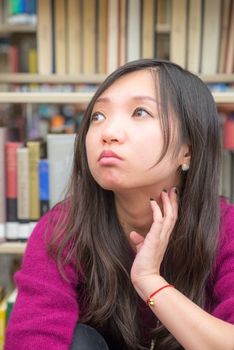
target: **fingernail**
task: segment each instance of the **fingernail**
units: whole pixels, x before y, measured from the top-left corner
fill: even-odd
[[[150,198],[150,201],[154,201],[155,199],[154,198]]]
[[[163,189],[163,192],[167,193],[167,189]]]

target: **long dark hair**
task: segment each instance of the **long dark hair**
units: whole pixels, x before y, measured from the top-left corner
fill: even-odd
[[[164,258],[161,272],[165,279],[190,299],[203,308],[205,307],[207,292],[207,284],[211,271],[215,253],[219,222],[219,202],[218,193],[220,158],[220,128],[215,103],[210,92],[204,83],[195,75],[170,62],[156,59],[145,59],[128,63],[115,71],[99,87],[87,108],[76,139],[73,170],[67,198],[59,207],[61,211],[61,219],[54,231],[50,244],[50,250],[56,257],[59,267],[71,261],[75,263],[80,279],[78,294],[82,309],[81,320],[93,326],[123,344],[118,348],[137,349],[144,348],[143,326],[139,312],[139,300],[129,278],[133,255],[117,216],[113,192],[102,188],[96,183],[90,172],[87,161],[85,141],[94,104],[98,97],[121,76],[139,70],[150,70],[155,80],[155,92],[159,96],[161,107],[160,119],[165,138],[163,155],[167,150],[170,140],[170,117],[172,109],[177,118],[179,130],[178,142],[186,141],[190,145],[191,155],[190,169],[185,176],[181,174],[182,182],[179,203],[179,216]],[[149,336],[156,340],[157,349],[180,349],[181,347],[164,326],[156,323]]]

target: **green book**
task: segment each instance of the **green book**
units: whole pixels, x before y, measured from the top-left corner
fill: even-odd
[[[9,295],[8,299],[7,300],[6,320],[6,323],[8,323],[10,316],[11,313],[16,300],[17,294],[17,289],[14,289]]]

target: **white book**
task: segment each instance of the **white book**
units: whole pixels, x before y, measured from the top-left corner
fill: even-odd
[[[27,240],[29,238],[31,231],[30,224],[28,223],[19,223],[18,232],[18,239],[21,240]]]
[[[111,73],[113,71],[118,68],[119,62],[119,37],[118,39],[119,33],[119,23],[118,16],[119,4],[118,0],[109,0],[108,3],[108,10],[107,31],[107,73]]]
[[[141,34],[141,13],[140,0],[129,0],[128,3],[128,10],[127,31],[127,62],[135,60],[140,59]]]
[[[220,31],[220,20],[221,4],[220,0],[205,0],[204,14],[203,21],[203,31],[202,36],[203,40],[202,47],[201,74],[216,74],[218,66],[219,47]]]
[[[202,8],[202,1],[200,0],[190,0],[189,5],[188,29],[188,33],[187,54],[187,69],[195,73],[199,73],[200,67],[201,40],[202,12],[201,14]]]
[[[51,0],[43,0],[37,2],[38,23],[37,26],[37,41],[38,63],[38,74],[51,74],[53,71],[53,47],[52,30],[53,32],[52,23],[52,7]]]
[[[48,134],[47,137],[47,147],[49,167],[49,176],[50,198],[50,207],[54,206],[55,204],[64,199],[66,192],[67,186],[70,179],[73,159],[74,149],[74,143],[76,134]]]
[[[18,240],[19,234],[19,223],[17,222],[6,222],[5,229],[5,238],[8,240],[13,241]]]

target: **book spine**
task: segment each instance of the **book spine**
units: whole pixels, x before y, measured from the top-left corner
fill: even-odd
[[[55,44],[55,73],[60,74],[66,74],[67,72],[67,64],[66,60],[67,56],[67,49],[66,45],[67,41],[66,34],[66,17],[65,4],[65,0],[55,0],[54,3],[54,32],[55,38],[54,36]]]
[[[81,74],[81,0],[67,0],[67,10],[69,21],[67,21],[67,33],[68,53],[68,74]]]
[[[5,231],[6,213],[6,204],[5,183],[5,147],[7,131],[6,128],[0,128],[0,240],[4,239],[5,235]]]
[[[6,160],[5,164],[6,172],[6,204],[7,212],[6,239],[18,239],[18,233],[16,227],[18,218],[17,215],[17,148],[21,147],[21,143],[15,142],[6,142],[5,147],[5,152]]]
[[[37,38],[38,60],[38,74],[51,74],[53,70],[53,60],[52,53],[53,49],[52,34],[53,30],[52,29],[52,17],[51,0],[42,1],[37,1],[38,13],[38,27]]]
[[[17,178],[18,182],[17,188],[18,194],[17,192],[18,197],[17,206],[18,217],[19,221],[29,221],[29,155],[28,148],[24,147],[17,149],[17,160],[18,170],[17,174],[18,174]]]
[[[40,157],[40,142],[34,141],[30,141],[26,143],[29,150],[29,185],[30,201],[29,199],[30,205],[30,220],[34,221],[39,219],[40,214],[39,209],[39,189],[38,168],[38,164]]]
[[[41,216],[45,214],[49,209],[49,164],[47,159],[41,159],[39,162],[38,170],[39,172],[39,190],[40,210],[40,214]]]

